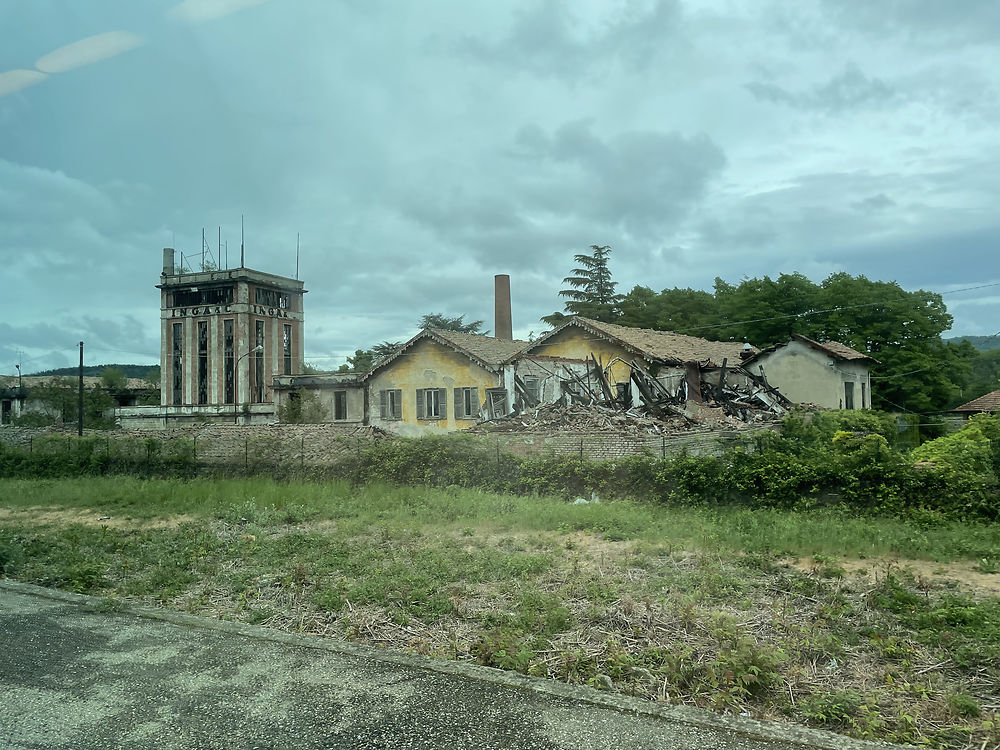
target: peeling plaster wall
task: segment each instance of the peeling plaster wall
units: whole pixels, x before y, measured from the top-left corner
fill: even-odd
[[[793,402],[799,403],[806,402],[832,409],[845,408],[845,382],[854,383],[854,409],[871,409],[870,367],[867,362],[837,360],[798,341],[792,340],[786,345],[758,357],[750,366],[751,372],[757,372],[758,365],[763,365],[767,381]],[[862,406],[862,386],[864,386],[864,402]]]
[[[367,380],[369,396],[369,424],[403,435],[414,435],[468,428],[475,424],[475,419],[455,419],[454,388],[478,387],[480,405],[486,401],[486,388],[503,386],[501,374],[491,372],[472,359],[425,337],[420,340]],[[446,388],[446,418],[417,420],[416,411],[416,390],[425,388]],[[380,413],[380,391],[401,389],[402,420],[382,419]]]
[[[357,384],[339,384],[328,383],[320,385],[308,385],[298,386],[294,389],[282,388],[274,388],[275,408],[275,414],[280,414],[282,407],[287,403],[291,390],[300,390],[304,393],[315,395],[318,399],[323,408],[324,415],[322,421],[339,424],[343,423],[362,424],[364,419],[364,413],[365,391],[364,386]],[[334,420],[335,391],[346,391],[347,418],[343,420]]]

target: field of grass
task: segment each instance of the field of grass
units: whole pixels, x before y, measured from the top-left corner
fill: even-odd
[[[506,496],[461,489],[282,483],[263,480],[179,481],[119,477],[65,480],[0,480],[0,574],[23,581],[127,600],[479,663],[663,701],[810,724],[857,736],[949,748],[984,748],[1000,743],[1000,670],[999,527],[956,523],[931,526],[822,511],[799,513],[745,508],[690,508],[620,501],[578,504],[555,498]]]

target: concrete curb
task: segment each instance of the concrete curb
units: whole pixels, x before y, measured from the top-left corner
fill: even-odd
[[[272,642],[327,651],[409,668],[442,673],[542,694],[630,714],[650,717],[737,734],[753,739],[790,743],[817,750],[865,750],[909,748],[919,750],[913,746],[857,740],[831,732],[794,725],[760,721],[755,719],[717,714],[701,709],[655,704],[636,698],[558,682],[469,663],[378,649],[368,646],[309,635],[297,635],[260,627],[144,606],[114,603],[110,610],[111,599],[68,592],[0,578],[0,590],[45,598],[116,614],[126,614],[204,630],[214,630]]]

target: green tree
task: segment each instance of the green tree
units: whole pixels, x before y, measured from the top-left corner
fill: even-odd
[[[611,246],[591,245],[591,254],[578,254],[573,257],[579,267],[572,269],[570,276],[564,278],[563,283],[568,284],[569,288],[559,291],[559,296],[566,298],[563,312],[556,312],[541,319],[545,323],[556,327],[569,315],[578,315],[605,322],[614,322],[619,315],[619,306],[624,297],[614,291],[618,283],[614,281],[607,263],[611,252]]]
[[[953,407],[1000,389],[1000,349],[978,351],[971,359],[971,372],[968,384],[950,405]],[[974,342],[967,340],[963,342],[974,346]],[[952,340],[949,344],[956,344]]]
[[[426,329],[431,328],[466,333],[479,333],[483,324],[483,320],[472,321],[468,323],[464,322],[464,314],[453,318],[437,313],[423,315],[417,325],[422,329]]]
[[[386,341],[367,349],[358,349],[353,356],[347,357],[347,364],[340,366],[336,372],[366,372],[371,369],[383,359],[391,355],[402,346],[402,342],[390,342]]]
[[[124,390],[127,386],[127,378],[121,369],[111,366],[103,370],[100,377],[102,386],[107,390],[113,392],[118,392]]]
[[[717,302],[711,293],[688,288],[665,289],[657,293],[645,286],[635,286],[622,300],[620,305],[621,315],[615,322],[622,325],[695,334],[707,338],[715,339],[713,326],[719,325],[720,319]]]
[[[56,378],[41,385],[32,386],[27,393],[28,398],[39,401],[55,414],[55,418],[65,423],[75,423],[78,418],[78,384],[70,379]],[[84,388],[84,428],[107,429],[114,426],[114,420],[105,415],[116,405],[114,401],[103,388],[99,387]]]
[[[149,385],[151,387],[159,389],[161,380],[161,370],[159,366],[152,367],[144,374],[143,378]]]

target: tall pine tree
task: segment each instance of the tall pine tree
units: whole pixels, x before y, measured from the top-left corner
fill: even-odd
[[[564,312],[556,312],[542,318],[543,322],[556,327],[570,315],[577,315],[605,322],[614,322],[619,314],[619,306],[624,296],[614,292],[618,282],[613,281],[608,265],[608,259],[611,252],[611,246],[591,245],[592,254],[576,254],[573,259],[580,266],[571,270],[572,275],[562,281],[570,287],[559,292],[560,296],[566,298]]]

